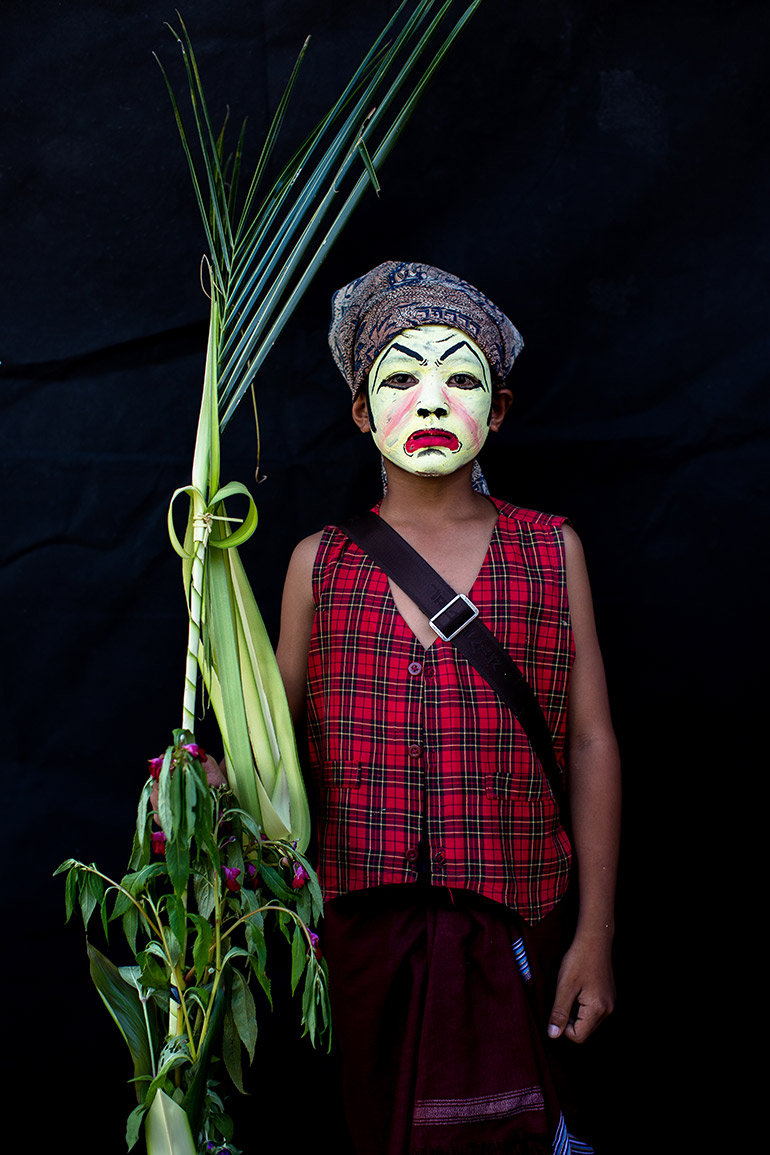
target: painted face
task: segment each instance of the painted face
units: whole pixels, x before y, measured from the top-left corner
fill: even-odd
[[[451,473],[474,459],[488,435],[492,393],[490,368],[484,354],[471,338],[458,330],[444,326],[422,326],[402,331],[380,354],[372,366],[368,378],[369,406],[373,438],[385,458],[409,472],[425,476],[436,476]]]

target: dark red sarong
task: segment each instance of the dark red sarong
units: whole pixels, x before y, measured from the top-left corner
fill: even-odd
[[[556,911],[530,930],[505,908],[466,891],[416,885],[375,887],[333,900],[326,906],[325,949],[329,965],[333,1018],[342,1057],[346,1113],[357,1155],[493,1155],[540,1155],[551,1151],[563,1104],[563,1091],[551,1069],[546,1035],[548,994],[563,951],[562,916]],[[532,985],[522,979],[513,954],[512,941],[524,936],[533,976]]]

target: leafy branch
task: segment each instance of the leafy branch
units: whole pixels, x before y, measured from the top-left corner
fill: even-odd
[[[219,1057],[236,1089],[243,1091],[242,1052],[254,1058],[258,1024],[252,981],[273,1005],[267,962],[267,922],[274,924],[289,946],[291,993],[301,988],[302,1029],[314,1044],[330,1033],[327,974],[314,927],[322,917],[322,895],[305,851],[310,837],[309,811],[288,706],[271,644],[237,551],[257,527],[257,507],[246,485],[221,482],[220,436],[248,391],[254,401],[254,378],[337,236],[369,186],[380,192],[379,171],[437,67],[482,0],[403,0],[333,106],[268,185],[267,177],[293,88],[309,45],[302,48],[244,191],[245,124],[231,153],[226,152],[227,117],[215,133],[192,43],[182,19],[172,33],[181,52],[189,93],[192,128],[189,132],[168,76],[162,65],[208,248],[202,264],[210,311],[203,388],[190,483],[175,490],[168,509],[171,545],[181,558],[189,621],[181,724],[163,755],[150,760],[150,775],[141,793],[128,871],[119,882],[74,858],[63,863],[67,919],[79,907],[86,930],[98,907],[105,937],[118,921],[135,962],[118,968],[89,942],[90,974],[130,1050],[138,1101],[127,1122],[128,1149],[136,1144],[144,1125],[149,1155],[189,1155],[212,1151],[237,1155],[228,1114],[210,1068]],[[215,715],[224,749],[225,779],[194,739],[201,680]],[[185,533],[177,536],[175,514],[180,498],[188,503]],[[232,502],[246,503],[239,518],[227,513]],[[456,17],[446,33],[439,30],[453,9]]]

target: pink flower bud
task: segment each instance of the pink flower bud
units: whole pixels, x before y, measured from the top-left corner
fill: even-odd
[[[309,878],[309,875],[305,869],[300,863],[296,863],[294,867],[294,873],[292,881],[292,888],[299,889],[303,887]]]
[[[238,875],[241,873],[239,868],[233,868],[225,867],[223,871],[225,878],[225,884],[228,890],[236,894],[241,889],[241,885],[238,881]]]
[[[163,763],[163,757],[157,757],[149,760],[149,774],[156,782],[159,779]]]
[[[322,958],[322,952],[320,946],[320,940],[318,935],[310,929],[309,935],[315,957],[319,960]]]
[[[163,831],[151,831],[152,851],[157,854],[165,857],[167,836]]]

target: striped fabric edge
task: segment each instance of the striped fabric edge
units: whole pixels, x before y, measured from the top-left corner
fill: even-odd
[[[594,1149],[588,1144],[574,1137],[568,1132],[563,1115],[560,1115],[559,1122],[553,1144],[553,1155],[594,1155]]]
[[[512,948],[516,964],[521,976],[525,982],[531,983],[532,979],[532,975],[523,939],[520,938],[512,944]]]
[[[527,1111],[539,1111],[544,1109],[544,1101],[542,1091],[539,1085],[515,1091],[509,1091],[491,1095],[460,1099],[424,1099],[415,1101],[413,1112],[413,1124],[418,1125],[446,1125],[477,1120],[508,1117]]]

